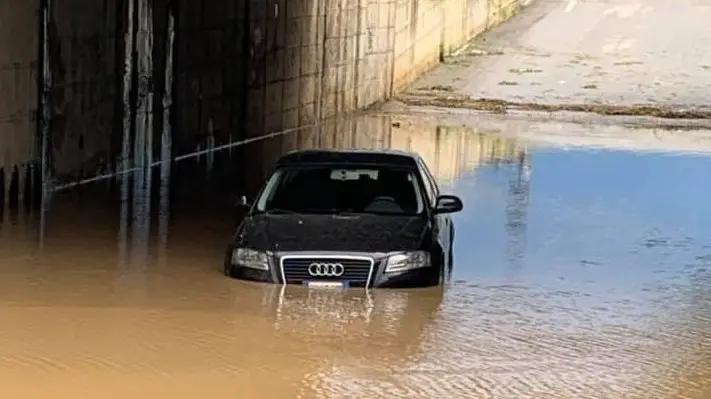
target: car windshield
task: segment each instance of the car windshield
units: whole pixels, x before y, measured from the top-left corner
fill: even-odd
[[[317,213],[332,214],[355,213],[401,215],[420,215],[424,210],[422,191],[413,171],[388,167],[363,167],[351,166],[345,167],[300,167],[280,168],[269,178],[256,204],[256,212],[289,213]]]

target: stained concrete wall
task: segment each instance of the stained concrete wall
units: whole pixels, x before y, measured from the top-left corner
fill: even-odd
[[[267,2],[265,11],[260,7],[251,14],[249,43],[251,47],[252,73],[249,77],[248,124],[250,136],[306,125],[358,109],[384,98],[389,91],[389,65],[392,59],[392,47],[388,38],[394,32],[389,13],[390,5],[387,1],[361,0],[310,0],[298,1],[272,0]],[[377,13],[382,10],[382,17]]]
[[[112,136],[118,127],[117,103],[121,97],[120,84],[122,71],[120,57],[122,29],[120,1],[73,0],[52,2],[48,30],[50,36],[48,57],[51,70],[51,151],[53,166],[57,171],[77,171],[90,175],[99,172],[98,168],[110,157]]]
[[[474,35],[512,15],[524,0],[104,0],[52,1],[49,24],[50,104],[50,162],[57,179],[71,180],[132,166],[140,167],[159,158],[167,141],[174,156],[272,132],[308,125],[357,110],[389,97]],[[0,59],[0,128],[11,133],[0,136],[0,153],[3,165],[25,164],[38,156],[36,120],[38,67],[41,63],[39,39],[39,0],[6,0],[0,7],[0,37],[4,39]]]
[[[259,6],[250,11],[249,37],[251,66],[250,70],[248,108],[250,136],[301,126],[363,108],[387,98],[410,83],[421,74],[472,37],[510,17],[526,0],[305,0],[301,1],[269,0],[256,1]]]
[[[472,38],[486,30],[508,19],[522,6],[530,2],[530,0],[393,0],[396,32],[394,44],[393,90],[398,91],[410,84],[425,71],[433,67],[445,56],[450,54]]]
[[[13,173],[13,169],[17,168],[17,176],[24,176],[27,161],[35,158],[35,111],[37,103],[36,69],[38,40],[36,23],[32,24],[36,17],[38,0],[28,0],[19,2],[0,1],[0,183],[0,206],[9,194]],[[23,188],[16,185],[12,188],[21,192]]]

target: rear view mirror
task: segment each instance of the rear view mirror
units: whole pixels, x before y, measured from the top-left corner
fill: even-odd
[[[241,208],[249,208],[251,207],[251,203],[249,201],[245,195],[241,196],[235,201],[235,206]]]
[[[463,209],[463,204],[460,198],[456,196],[452,195],[440,195],[437,199],[436,205],[434,211],[435,214],[443,214],[459,212]]]

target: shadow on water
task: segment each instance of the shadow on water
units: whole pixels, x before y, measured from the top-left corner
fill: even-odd
[[[3,391],[10,397],[76,397],[77,392],[119,397],[223,398],[238,396],[272,398],[392,397],[423,398],[705,398],[709,384],[710,246],[698,244],[705,231],[681,214],[671,220],[690,230],[686,238],[662,223],[656,208],[624,208],[626,198],[641,190],[661,190],[628,182],[623,186],[607,187],[622,177],[591,167],[585,151],[573,153],[530,147],[516,140],[461,127],[437,127],[402,118],[363,117],[316,129],[307,129],[169,163],[169,147],[152,167],[54,191],[40,202],[40,211],[10,211],[6,203],[0,226],[0,318],[6,326],[0,334],[0,372]],[[224,247],[241,217],[232,203],[240,195],[253,196],[281,154],[297,148],[395,147],[420,152],[444,188],[464,198],[466,211],[456,215],[457,231],[455,283],[445,290],[328,292],[246,283],[225,278],[220,272]],[[610,165],[620,156],[595,154]],[[37,373],[43,373],[43,384],[35,384]]]

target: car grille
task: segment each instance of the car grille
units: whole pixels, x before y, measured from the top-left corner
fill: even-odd
[[[336,257],[332,258],[294,258],[284,257],[282,261],[284,277],[287,284],[298,284],[307,281],[347,281],[353,286],[365,286],[370,275],[373,261],[364,259],[340,258]],[[339,263],[343,265],[344,271],[341,276],[312,276],[309,272],[309,266],[314,263],[325,264]]]

